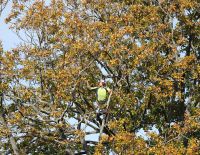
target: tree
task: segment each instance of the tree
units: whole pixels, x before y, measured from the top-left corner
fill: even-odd
[[[11,70],[3,73],[9,80],[1,84],[8,85],[1,88],[5,93],[6,100],[4,106],[8,110],[5,115],[17,141],[17,147],[22,149],[24,153],[39,154],[63,154],[67,152],[81,153],[82,149],[88,154],[105,154],[111,152],[118,154],[198,154],[199,144],[199,97],[200,54],[199,49],[199,4],[198,0],[191,1],[187,0],[163,1],[152,0],[146,1],[139,0],[135,1],[128,0],[124,1],[104,0],[98,1],[94,0],[86,1],[53,0],[48,4],[42,1],[24,1],[14,2],[11,14],[6,20],[25,43],[11,52],[6,52],[3,59]],[[95,85],[100,78],[105,78],[114,92],[111,98],[108,121],[103,130],[104,134],[98,142],[85,139],[87,135],[100,132],[102,117],[97,117],[94,105],[95,95],[88,90],[86,86],[87,81]],[[135,134],[142,128],[149,134],[147,140]],[[157,134],[150,131],[153,127],[159,130]],[[6,141],[2,143],[8,144],[10,142]]]
[[[1,0],[0,3],[0,16],[1,14],[8,2],[8,0]]]

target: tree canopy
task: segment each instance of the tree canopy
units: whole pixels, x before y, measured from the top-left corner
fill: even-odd
[[[21,44],[8,51],[3,50],[3,46],[0,47],[0,152],[7,154],[80,154],[84,150],[87,155],[93,154],[97,155],[110,153],[122,155],[129,154],[171,154],[175,155],[184,154],[199,155],[200,145],[200,36],[200,0],[194,0],[58,0],[45,1],[41,0],[13,0],[11,12],[5,21],[21,40]],[[96,110],[94,105],[96,101],[95,93],[91,92],[87,87],[87,83],[96,87],[100,79],[105,79],[108,85],[113,91],[110,102],[107,121],[103,130],[103,135],[99,141],[95,141],[90,135],[100,133],[103,117],[96,117]],[[1,13],[6,5],[9,1],[0,1]],[[141,137],[136,134],[143,128],[147,135]]]

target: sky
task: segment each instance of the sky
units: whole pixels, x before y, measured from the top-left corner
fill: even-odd
[[[16,47],[20,42],[20,40],[16,34],[10,29],[9,30],[9,25],[4,22],[5,18],[9,15],[9,13],[11,10],[11,6],[9,3],[6,8],[3,11],[0,17],[0,40],[2,41],[4,50],[11,50],[11,49]]]
[[[11,10],[11,4],[8,4],[7,6],[2,13],[0,17],[0,40],[2,41],[4,50],[7,51],[11,50],[13,48],[17,47],[17,46],[20,42],[20,40],[16,34],[17,33],[13,32],[10,28],[9,30],[9,24],[6,24],[4,21],[5,19],[9,14]],[[142,129],[141,129],[135,134],[138,136],[140,136],[144,138],[144,139],[148,139],[147,138],[145,131]],[[86,137],[86,140],[92,139],[93,140],[98,141],[98,134],[94,134],[96,135],[91,135]],[[152,130],[153,131],[158,133],[157,129],[154,126]],[[70,122],[73,124],[74,122],[75,121]],[[90,130],[88,127],[86,130]]]
[[[6,24],[4,21],[5,19],[9,14],[11,10],[11,5],[9,4],[4,10],[1,15],[0,20],[0,40],[2,41],[4,50],[7,51],[11,50],[13,48],[17,47],[17,46],[20,42],[20,40],[16,34],[15,32],[10,29],[9,28],[9,24]],[[94,134],[94,135],[87,136],[86,139],[87,140],[91,139],[95,141],[98,141],[98,134]],[[70,120],[72,125],[73,124],[76,123],[75,120]],[[91,129],[87,127],[87,130],[90,131]]]

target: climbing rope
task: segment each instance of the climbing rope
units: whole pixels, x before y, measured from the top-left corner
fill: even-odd
[[[102,123],[100,129],[99,140],[99,142],[103,133],[103,128],[104,130],[105,123],[107,123],[108,119],[108,114],[109,116],[108,112],[110,101],[112,93],[112,91],[109,95],[106,105],[106,112],[107,113],[103,114],[103,118]]]

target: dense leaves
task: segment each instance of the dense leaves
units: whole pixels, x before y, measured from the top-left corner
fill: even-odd
[[[88,154],[136,154],[198,154],[200,145],[199,137],[200,133],[200,42],[199,36],[200,32],[200,4],[199,0],[176,0],[172,1],[156,0],[126,0],[122,1],[106,0],[89,0],[75,1],[71,0],[33,1],[22,1],[13,1],[12,10],[10,14],[5,20],[19,36],[23,43],[11,51],[4,51],[0,48],[1,74],[0,84],[1,110],[0,130],[1,140],[0,151],[8,153],[23,154],[49,154],[80,153],[82,149]],[[104,129],[104,134],[99,141],[95,141],[93,136],[87,136],[100,132],[102,120],[96,113],[95,94],[87,89],[87,82],[95,86],[101,78],[105,78],[109,87],[113,89],[109,110],[109,117]],[[142,128],[147,134],[143,137],[139,137]]]

